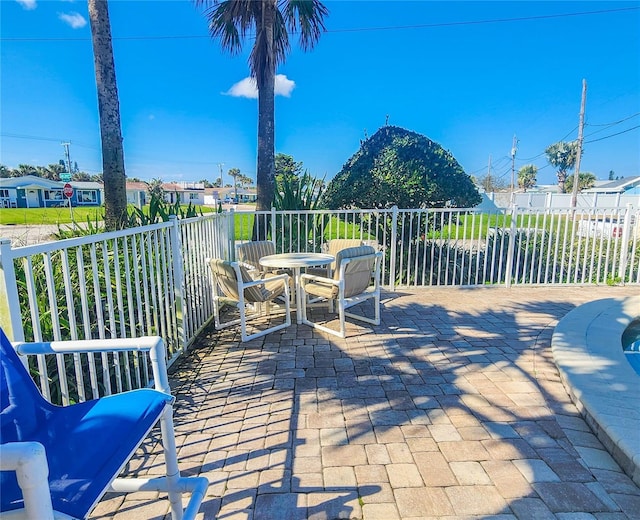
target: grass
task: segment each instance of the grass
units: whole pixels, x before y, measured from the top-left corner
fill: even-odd
[[[478,215],[461,215],[458,223],[451,223],[443,222],[442,230],[438,231],[430,230],[427,237],[431,239],[435,238],[462,239],[484,239],[487,235],[488,229],[507,228],[511,225],[512,219],[511,215],[487,214],[482,214]],[[546,231],[563,230],[568,217],[557,215],[517,215],[516,226],[518,229],[529,228]]]
[[[5,225],[49,225],[70,224],[74,221],[77,223],[86,223],[88,218],[93,222],[97,219],[102,222],[105,208],[92,206],[93,207],[73,207],[71,210],[67,207],[49,208],[9,208],[0,210],[0,224]],[[215,212],[215,208],[199,206],[203,213]]]
[[[66,208],[10,208],[0,210],[0,224],[5,225],[47,225],[70,224],[75,220],[77,222],[86,222],[88,216],[94,222],[97,215],[99,220],[102,220],[103,212],[103,207],[76,207],[72,208],[73,216],[73,220],[71,214],[70,210],[67,206]]]
[[[324,221],[324,230],[323,241],[327,241],[334,238],[345,238],[360,237],[360,229],[359,225],[349,222],[345,222],[334,216],[330,216],[330,222],[325,216]],[[235,212],[234,217],[235,240],[251,240],[253,231],[254,221],[254,214],[246,212]],[[364,232],[363,239],[375,239],[375,236]],[[309,222],[309,230],[314,222],[312,218]],[[294,228],[298,226],[298,221],[295,221]]]

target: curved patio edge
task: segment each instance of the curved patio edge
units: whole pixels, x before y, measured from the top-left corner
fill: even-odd
[[[626,360],[622,349],[621,338],[624,331],[631,321],[640,317],[640,296],[625,298],[613,298],[597,300],[581,305],[567,314],[556,326],[552,339],[552,351],[564,385],[573,401],[597,436],[627,475],[640,485],[640,377]]]

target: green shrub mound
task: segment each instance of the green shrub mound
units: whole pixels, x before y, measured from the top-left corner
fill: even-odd
[[[361,144],[360,148],[345,164],[342,169],[329,184],[322,198],[322,206],[331,209],[348,209],[357,208],[380,209],[396,206],[404,208],[472,207],[480,203],[481,197],[473,182],[450,152],[425,136],[405,129],[393,126],[384,126]]]

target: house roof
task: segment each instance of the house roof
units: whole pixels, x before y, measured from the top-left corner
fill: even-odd
[[[162,183],[162,187],[165,191],[174,192],[204,192],[204,188],[194,187],[186,187],[176,183]]]
[[[85,189],[100,190],[104,189],[104,185],[100,182],[88,181],[71,181],[70,184],[76,189]]]
[[[55,181],[31,175],[26,176],[6,178],[0,178],[0,187],[5,188],[29,188],[52,189],[61,189],[64,184],[59,181]]]
[[[640,185],[640,176],[633,176],[606,182],[585,190],[582,192],[614,193],[622,193],[627,191]]]
[[[148,184],[144,182],[139,182],[127,181],[126,184],[126,190],[133,191],[147,191],[148,187]]]

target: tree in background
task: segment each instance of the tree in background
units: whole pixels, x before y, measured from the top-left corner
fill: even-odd
[[[253,180],[251,177],[247,176],[241,174],[238,178],[238,180],[240,183],[241,187],[246,188],[244,187],[249,187],[253,185]]]
[[[551,145],[544,150],[548,161],[551,165],[558,169],[557,174],[558,183],[561,193],[567,193],[566,186],[568,171],[574,168],[577,158],[577,141],[565,142],[562,141]]]
[[[239,168],[232,168],[228,170],[228,175],[232,177],[233,178],[234,196],[235,201],[237,204],[238,198],[238,193],[237,188],[238,178],[241,174]]]
[[[509,183],[507,181],[504,177],[500,177],[495,175],[486,174],[481,176],[476,177],[472,177],[472,179],[476,185],[482,188],[485,192],[489,193],[494,192],[505,191],[509,187]]]
[[[438,144],[420,134],[394,126],[384,126],[362,143],[360,148],[347,162],[342,169],[328,185],[322,200],[323,206],[333,209],[348,208],[389,208],[395,205],[400,208],[471,207],[481,202],[481,197],[472,181],[452,155]]]
[[[0,164],[0,178],[12,178],[30,175],[56,181],[60,181],[60,174],[65,171],[65,166],[58,164],[50,164],[47,166],[34,166],[21,164],[18,168],[10,168]],[[92,175],[82,171],[78,171],[72,175],[72,181],[85,181],[102,182],[102,178],[101,174]]]
[[[585,189],[592,188],[595,184],[596,178],[595,174],[588,172],[579,172],[579,178],[578,191],[580,192]],[[570,176],[566,179],[565,186],[567,192],[572,192],[573,188],[574,176]]]
[[[521,167],[518,172],[517,177],[518,186],[526,192],[527,189],[534,187],[537,181],[537,177],[538,169],[535,165],[530,164]]]
[[[147,191],[150,197],[154,197],[160,199],[164,199],[165,191],[163,187],[163,182],[160,178],[155,178],[148,182],[148,186]]]
[[[126,182],[119,103],[112,46],[112,42],[107,0],[88,0],[88,10],[91,28],[98,102],[103,166],[105,221],[106,230],[114,230],[126,227],[128,223],[126,189]]]
[[[255,79],[258,91],[258,139],[257,162],[257,210],[269,210],[273,201],[275,189],[275,160],[274,153],[275,131],[275,73],[277,66],[285,61],[286,56],[290,50],[289,34],[298,34],[300,45],[304,51],[311,50],[324,30],[324,18],[329,12],[319,0],[194,0],[197,6],[205,6],[205,15],[208,21],[210,34],[220,40],[222,48],[235,55],[242,51],[243,40],[250,39],[253,45],[249,58],[250,75]]]
[[[19,164],[16,170],[17,174],[13,176],[18,177],[30,175],[37,175],[37,168],[31,165],[23,164]]]
[[[275,156],[275,175],[276,183],[280,183],[285,181],[285,179],[292,180],[298,177],[303,171],[303,162],[296,162],[292,156],[282,153],[277,153]]]

